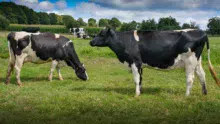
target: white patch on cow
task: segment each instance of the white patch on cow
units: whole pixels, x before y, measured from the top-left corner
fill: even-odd
[[[202,87],[202,90],[203,94],[207,94],[206,83],[205,73],[203,68],[202,65],[202,59],[200,56],[200,58],[195,71],[196,71],[197,76],[199,77],[200,83]]]
[[[134,33],[134,37],[136,41],[139,41],[139,37],[137,33],[137,30],[135,30]]]
[[[89,79],[89,77],[86,71],[85,72],[87,79],[88,81]],[[82,65],[84,67],[85,67],[83,63]]]
[[[30,33],[22,31],[20,32],[16,32],[15,35],[15,40],[18,41],[18,40],[23,38],[28,35],[30,36],[31,34],[38,35],[40,34],[40,32],[34,33]]]
[[[140,80],[140,75],[138,71],[138,69],[134,63],[132,65],[131,63],[132,74],[133,72],[133,77],[136,87],[136,96],[139,96],[140,94],[140,84],[139,86]]]
[[[181,30],[173,30],[176,32],[186,32],[196,30],[194,29],[185,29]]]
[[[67,42],[62,46],[64,47],[68,45],[69,43],[73,43],[72,42],[71,40]]]
[[[15,37],[14,37],[17,42],[18,40],[24,38],[26,36],[32,34],[27,32],[21,31],[23,32],[17,32],[15,33]]]
[[[85,72],[87,79],[88,81],[89,79],[89,77],[86,71]]]
[[[55,38],[57,39],[61,36],[59,34],[55,34]]]
[[[198,61],[196,56],[194,51],[193,53],[190,48],[189,48],[188,52],[184,54],[183,55],[182,59],[183,59],[185,65],[186,79],[186,85],[187,83],[186,90],[186,95],[187,97],[190,93],[190,91],[192,87],[195,75],[194,77],[194,75],[197,64],[198,66]]]

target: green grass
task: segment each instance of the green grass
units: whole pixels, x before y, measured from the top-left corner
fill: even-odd
[[[219,123],[220,107],[220,90],[216,85],[209,72],[206,60],[206,52],[204,52],[204,67],[206,72],[208,95],[204,97],[201,92],[201,87],[197,78],[194,83],[190,97],[185,97],[185,72],[181,69],[169,71],[159,71],[152,69],[144,69],[143,80],[143,91],[140,97],[137,98],[133,97],[135,93],[135,86],[132,79],[132,74],[118,61],[113,53],[107,48],[91,48],[88,44],[88,40],[82,40],[70,38],[74,41],[76,49],[81,61],[85,64],[90,80],[88,81],[82,81],[76,77],[73,70],[67,67],[62,68],[61,72],[65,81],[59,81],[57,77],[57,73],[54,73],[54,78],[52,82],[47,81],[47,76],[49,73],[50,63],[38,65],[30,63],[25,64],[22,69],[21,76],[24,86],[22,87],[17,86],[15,82],[15,75],[12,76],[11,84],[7,86],[3,84],[5,78],[7,67],[7,46],[5,37],[0,37],[0,57],[0,68],[0,123],[15,123],[19,124],[30,123],[46,123],[50,124],[59,123],[101,123],[116,123],[120,124],[125,123],[185,123]],[[220,74],[220,59],[218,51],[220,48],[220,37],[213,37],[209,39],[212,48],[211,57],[216,71]]]

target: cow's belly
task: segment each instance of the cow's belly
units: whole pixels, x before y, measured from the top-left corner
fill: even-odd
[[[145,63],[143,63],[143,67],[150,68],[152,68],[162,70],[170,70],[180,68],[184,68],[185,66],[185,61],[187,61],[190,57],[192,54],[192,52],[186,52],[188,53],[183,53],[178,55],[175,59],[169,61],[174,61],[172,65],[170,65],[165,68],[164,69],[164,65],[162,69],[161,66],[150,66],[149,64]]]
[[[52,61],[52,58],[48,58],[47,60],[43,60],[38,57],[36,53],[36,51],[34,51],[31,47],[31,43],[29,43],[29,44],[26,48],[22,50],[22,54],[26,54],[27,55],[24,59],[24,63],[29,62],[35,63],[38,64],[50,62]]]

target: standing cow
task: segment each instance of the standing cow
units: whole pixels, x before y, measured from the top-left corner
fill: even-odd
[[[86,71],[82,64],[81,64],[79,59],[75,51],[72,41],[65,37],[57,34],[47,33],[38,33],[18,32],[13,32],[8,35],[8,42],[9,52],[10,56],[8,69],[6,79],[6,84],[10,84],[10,77],[12,69],[15,68],[16,72],[16,77],[17,83],[18,85],[22,85],[20,79],[20,73],[23,63],[27,62],[38,63],[43,63],[53,60],[52,64],[51,71],[49,78],[50,79],[52,80],[52,73],[54,69],[57,65],[58,63],[58,69],[59,77],[62,81],[62,77],[60,73],[59,65],[63,62],[67,63],[66,64],[74,69],[76,74],[79,78],[83,80],[87,80],[88,78]]]
[[[172,31],[138,31],[120,32],[116,32],[111,29],[107,29],[101,31],[90,43],[91,46],[105,47],[107,46],[116,54],[118,58],[121,63],[127,63],[130,68],[131,68],[136,86],[136,96],[140,95],[142,79],[142,66],[144,65],[153,67],[159,69],[166,69],[185,68],[187,85],[186,90],[186,95],[189,95],[191,90],[194,78],[194,71],[198,75],[202,88],[203,94],[207,94],[205,75],[205,73],[202,67],[202,63],[201,55],[205,44],[207,44],[209,69],[216,82],[218,86],[220,86],[220,82],[216,75],[215,71],[213,69],[210,59],[210,53],[208,37],[203,31],[199,30],[194,30]]]

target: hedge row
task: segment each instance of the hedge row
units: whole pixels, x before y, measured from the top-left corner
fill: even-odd
[[[51,27],[52,26],[48,27],[44,26],[39,26],[40,30],[40,32],[45,32],[60,33],[67,33],[70,31],[64,27],[55,27],[57,26]],[[9,28],[10,31],[22,31],[23,28],[27,28],[29,26],[15,25],[10,25]]]

